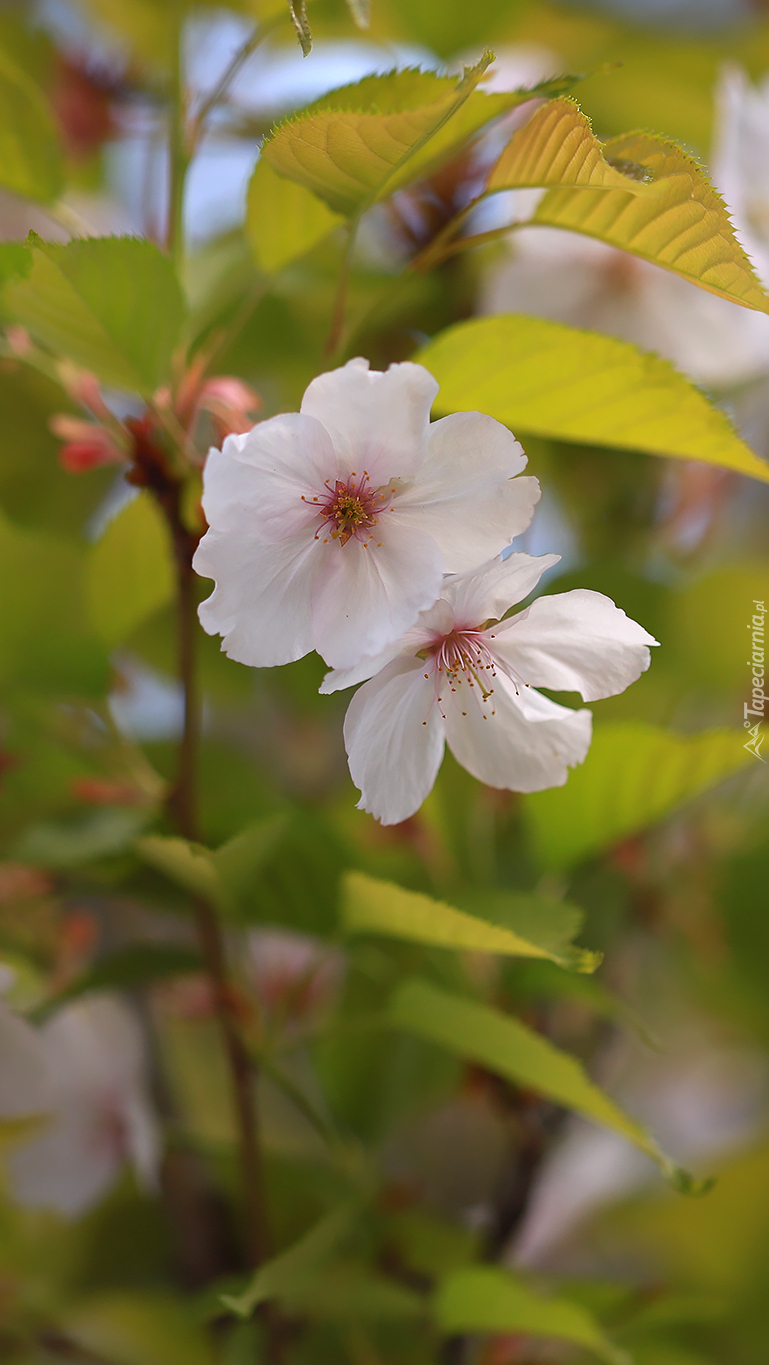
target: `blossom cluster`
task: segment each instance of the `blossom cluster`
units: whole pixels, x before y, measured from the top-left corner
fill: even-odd
[[[468,411],[429,421],[439,385],[422,365],[401,362],[380,373],[360,357],[311,381],[298,413],[280,414],[228,439],[210,452],[205,466],[203,507],[209,526],[193,560],[196,572],[215,581],[214,593],[200,606],[200,621],[231,658],[256,668],[283,665],[316,650],[331,669],[320,690],[328,693],[362,683],[346,714],[345,739],[352,777],[362,794],[359,806],[389,825],[413,816],[434,785],[446,744],[466,770],[491,787],[527,792],[565,784],[569,768],[583,761],[590,745],[592,713],[563,706],[535,689],[574,691],[590,702],[622,691],[648,667],[653,638],[602,594],[584,589],[542,597],[510,618],[507,611],[526,599],[559,556],[510,552],[512,543],[530,524],[540,492],[537,480],[523,474],[527,459],[510,430],[487,415]]]

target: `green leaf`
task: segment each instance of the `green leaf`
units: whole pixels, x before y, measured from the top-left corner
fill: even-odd
[[[520,1333],[527,1336],[561,1339],[582,1347],[611,1365],[630,1365],[630,1358],[607,1339],[596,1319],[582,1306],[564,1299],[554,1299],[537,1293],[523,1281],[499,1266],[477,1266],[458,1270],[442,1282],[434,1301],[434,1313],[439,1326],[445,1333]]]
[[[550,867],[565,867],[594,854],[662,819],[679,805],[722,782],[757,760],[744,749],[744,731],[715,730],[684,737],[642,722],[619,722],[597,726],[587,760],[571,774],[565,787],[522,797],[525,818],[530,828],[538,855]]]
[[[133,943],[103,958],[36,1010],[34,1018],[41,1019],[64,1003],[88,993],[105,990],[127,989],[201,971],[202,959],[198,952],[175,944],[159,943]]]
[[[147,819],[147,812],[117,808],[105,808],[89,812],[86,816],[73,820],[41,823],[30,828],[16,842],[13,851],[16,858],[25,863],[57,870],[65,870],[99,858],[112,856],[128,848]]]
[[[169,258],[150,242],[130,237],[76,239],[64,245],[46,244],[31,234],[33,265],[28,278],[6,286],[3,296],[7,313],[53,351],[94,372],[104,383],[149,395],[169,377],[173,351],[179,342],[184,313],[182,293]]]
[[[630,449],[713,464],[769,482],[769,467],[739,438],[726,415],[667,362],[624,341],[534,317],[504,315],[459,323],[443,332],[414,358],[432,372],[442,387],[435,405],[439,413],[476,409],[495,417],[519,434],[526,433],[564,441]]]
[[[87,626],[84,586],[84,554],[79,546],[15,527],[0,512],[0,582],[3,588],[2,629],[0,633],[0,680],[33,692],[88,695],[101,694],[108,684],[108,662],[106,652]]]
[[[550,959],[559,966],[568,967],[581,973],[592,973],[600,963],[600,955],[575,946],[573,942],[584,921],[584,912],[576,905],[564,900],[538,893],[518,892],[485,887],[480,891],[462,893],[459,905],[473,915],[509,930],[541,949],[541,957]]]
[[[111,1361],[115,1365],[210,1365],[211,1358],[207,1336],[196,1321],[184,1297],[161,1290],[133,1288],[129,1291],[120,1289],[107,1291],[80,1302],[68,1303],[59,1320],[67,1337],[88,1357]]]
[[[356,84],[342,87],[274,128],[263,146],[262,155],[280,174],[298,182],[325,200],[336,213],[351,215],[422,176],[441,161],[448,158],[493,118],[540,93],[563,89],[566,78],[528,90],[487,95],[472,89],[486,69],[482,61],[460,81],[416,70],[397,71],[381,76],[370,76]]]
[[[109,523],[103,536],[91,549],[87,570],[87,592],[91,621],[96,631],[110,648],[126,639],[142,622],[172,599],[174,591],[174,573],[169,535],[162,514],[148,493],[140,493]]]
[[[217,877],[219,886],[218,896],[221,908],[230,914],[238,915],[252,890],[256,873],[273,853],[287,828],[288,820],[285,814],[280,814],[256,822],[219,847],[211,856],[211,862]]]
[[[260,157],[249,184],[247,206],[246,231],[257,265],[269,275],[305,254],[344,219],[331,211],[324,202],[304,186],[277,173],[266,159]]]
[[[655,194],[641,195],[613,189],[599,195],[577,189],[550,189],[537,208],[532,221],[583,233],[621,248],[669,270],[725,298],[762,312],[769,312],[769,299],[735,234],[725,204],[698,164],[674,143],[648,133],[633,133],[607,141],[603,149],[605,159],[615,164],[637,167],[653,176]]]
[[[297,1281],[304,1281],[306,1276],[314,1274],[319,1266],[331,1256],[349,1233],[356,1211],[345,1204],[323,1218],[292,1246],[260,1267],[256,1272],[248,1289],[240,1296],[221,1296],[224,1305],[239,1316],[248,1317],[259,1304],[281,1296]]]
[[[475,1001],[451,994],[425,981],[414,979],[405,982],[397,989],[390,1006],[390,1018],[395,1025],[439,1044],[458,1056],[477,1064],[617,1132],[655,1161],[669,1178],[681,1186],[688,1178],[662,1154],[653,1139],[590,1080],[578,1060],[554,1047],[551,1043],[516,1019]]]
[[[213,856],[208,849],[178,837],[148,835],[136,841],[136,850],[140,857],[157,871],[193,896],[201,896],[217,904],[221,893],[219,878],[213,862]]]
[[[618,170],[605,158],[601,144],[593,132],[589,119],[572,99],[558,98],[540,107],[523,127],[515,132],[489,174],[486,186],[488,193],[516,188],[555,186],[602,190],[612,188],[631,195],[650,195],[650,186]]]
[[[342,917],[345,928],[352,933],[376,933],[443,948],[523,957],[546,958],[564,965],[570,960],[553,952],[536,941],[521,936],[512,928],[462,911],[428,897],[370,877],[358,872],[347,872],[342,885]],[[591,954],[578,960],[589,969],[597,964]],[[535,930],[533,914],[529,922]]]
[[[0,185],[22,196],[48,204],[59,197],[63,188],[63,167],[56,127],[43,95],[33,80],[0,48]]]

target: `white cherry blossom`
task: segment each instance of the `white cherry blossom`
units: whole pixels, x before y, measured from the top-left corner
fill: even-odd
[[[621,692],[649,666],[652,637],[601,593],[582,589],[540,598],[513,618],[500,620],[511,604],[524,599],[559,556],[516,553],[474,572],[447,578],[439,600],[393,648],[357,667],[328,674],[321,690],[329,692],[369,679],[351,700],[343,729],[352,778],[362,795],[359,805],[386,824],[399,823],[415,813],[434,785],[447,743],[458,762],[479,780],[492,787],[529,792],[565,784],[569,768],[584,761],[591,741],[592,712],[564,707],[534,689],[538,687],[577,692],[588,702]]]
[[[44,1025],[37,1029],[0,1003],[0,1091],[5,1097],[0,1114],[41,1115],[46,1122],[37,1135],[13,1148],[7,1161],[10,1191],[18,1202],[31,1207],[49,1208],[73,1217],[93,1206],[113,1186],[126,1160],[132,1164],[140,1183],[149,1187],[156,1183],[160,1152],[158,1127],[148,1097],[144,1048],[139,1027],[131,1012],[119,999],[104,994],[63,1007]]]
[[[426,369],[413,363],[394,364],[385,372],[372,371],[361,358],[311,381],[298,413],[279,415],[225,441],[222,450],[211,450],[204,473],[204,509],[210,526],[193,559],[198,574],[215,579],[215,591],[200,607],[200,620],[208,633],[223,635],[223,651],[240,662],[260,667],[284,664],[316,649],[332,667],[348,667],[388,646],[436,600],[444,573],[466,571],[498,553],[528,526],[540,489],[535,478],[513,478],[527,463],[519,444],[503,425],[480,413],[457,413],[430,424],[429,414],[439,386]]]

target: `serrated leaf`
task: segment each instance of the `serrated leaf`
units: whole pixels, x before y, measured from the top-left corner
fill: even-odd
[[[255,1274],[248,1289],[239,1296],[222,1296],[222,1303],[239,1316],[248,1317],[260,1303],[282,1296],[297,1281],[303,1280],[332,1255],[349,1232],[355,1212],[348,1206],[342,1206],[323,1218],[292,1246],[260,1267]]]
[[[735,234],[725,204],[698,164],[674,143],[648,133],[632,133],[608,141],[603,148],[604,157],[612,162],[640,167],[654,177],[654,195],[640,195],[612,189],[598,195],[579,189],[555,189],[548,191],[535,212],[533,221],[582,233],[621,248],[665,268],[725,298],[762,312],[769,312],[769,299]]]
[[[181,290],[169,258],[150,242],[130,237],[76,239],[64,245],[48,245],[32,235],[32,268],[27,278],[7,286],[3,294],[7,314],[55,352],[94,372],[104,383],[149,395],[169,377],[172,354],[179,341],[184,312]]]
[[[400,984],[390,1004],[390,1018],[395,1025],[441,1045],[456,1055],[481,1066],[615,1131],[656,1162],[669,1178],[681,1189],[688,1178],[661,1152],[652,1138],[588,1078],[581,1063],[514,1018],[490,1007],[440,989],[423,980],[413,979]]]
[[[111,648],[123,641],[146,619],[173,598],[175,582],[169,535],[161,513],[148,493],[140,493],[109,524],[103,536],[91,549],[87,569],[86,585],[91,621],[100,638]]]
[[[435,405],[439,413],[478,409],[511,427],[518,434],[528,433],[564,441],[636,450],[658,455],[703,461],[769,482],[769,467],[739,437],[725,414],[668,362],[625,341],[542,319],[517,314],[464,321],[444,331],[413,358],[432,372],[442,387]]]
[[[621,172],[606,160],[602,145],[593,132],[589,119],[573,100],[561,97],[553,100],[539,108],[525,126],[515,132],[489,174],[486,186],[488,192],[528,187],[567,186],[588,189],[616,189],[632,195],[648,195],[652,190],[650,186]]]
[[[277,173],[264,158],[259,158],[248,188],[246,232],[257,265],[269,275],[305,254],[343,220],[340,215],[332,212],[323,201],[302,185]]]
[[[483,70],[476,67],[465,82],[416,70],[392,72],[340,88],[274,128],[263,146],[262,155],[276,171],[310,189],[340,214],[351,215],[413,181],[453,153],[493,118],[538,94],[563,88],[563,81],[547,83],[528,91],[487,94],[471,89]]]
[[[439,1327],[446,1333],[509,1333],[563,1340],[584,1348],[611,1365],[630,1365],[630,1358],[607,1338],[595,1318],[582,1306],[564,1299],[556,1299],[537,1293],[522,1280],[503,1268],[495,1266],[475,1266],[458,1270],[444,1280],[435,1297],[433,1311]]]
[[[343,879],[341,910],[343,923],[348,932],[381,934],[433,946],[464,951],[473,951],[510,956],[548,959],[563,965],[571,965],[568,954],[560,955],[533,939],[525,939],[512,928],[457,909],[424,895],[370,877],[358,872],[348,872]],[[528,920],[536,934],[534,915]]]
[[[745,736],[742,731],[714,730],[697,735],[681,736],[642,722],[621,722],[597,726],[587,760],[571,774],[565,787],[522,797],[523,807],[539,856],[548,866],[563,867],[582,860],[655,823],[683,803],[722,782],[757,760],[743,748]]]
[[[148,835],[136,841],[136,851],[143,860],[174,883],[194,896],[200,896],[218,904],[220,893],[219,878],[213,863],[211,852],[204,847],[178,837]]]
[[[44,203],[51,203],[61,194],[64,182],[61,151],[53,118],[42,93],[31,78],[13,62],[6,52],[0,50],[0,185],[22,196]]]

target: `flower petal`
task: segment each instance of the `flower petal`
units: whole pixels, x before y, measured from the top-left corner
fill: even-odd
[[[518,675],[534,686],[579,692],[585,701],[593,701],[620,693],[650,666],[649,646],[657,645],[656,640],[604,595],[587,589],[576,589],[569,592],[540,598],[517,617],[503,623],[496,633],[495,648],[500,655],[511,663]]]
[[[412,484],[396,497],[395,507],[399,522],[430,532],[444,553],[447,571],[456,572],[470,570],[500,552],[528,527],[541,491],[535,478],[514,478],[525,466],[527,460],[519,443],[507,428],[489,416],[476,412],[460,412],[439,420],[430,426],[428,457]]]
[[[306,530],[276,544],[264,544],[252,534],[231,535],[210,528],[200,543],[193,560],[194,570],[203,577],[213,578],[217,585],[213,593],[198,609],[200,621],[206,633],[223,635],[223,650],[230,658],[254,667],[271,667],[299,659],[312,650],[311,603],[313,581],[322,561],[323,546]]]
[[[372,486],[377,487],[396,477],[409,478],[422,465],[427,454],[430,409],[440,386],[424,367],[408,362],[391,365],[386,372],[370,371],[368,361],[357,357],[343,367],[319,376],[311,382],[302,400],[301,413],[319,419],[331,438],[342,470],[340,477],[367,472]]]
[[[228,436],[221,451],[210,452],[204,471],[204,510],[210,525],[239,535],[255,529],[263,540],[278,542],[307,526],[317,524],[318,513],[313,504],[321,500],[338,475],[336,457],[328,434],[314,418],[293,413],[278,416],[256,426],[243,436]]]
[[[531,792],[566,784],[568,768],[583,761],[589,748],[592,728],[592,716],[588,710],[573,711],[527,689],[525,695],[526,716],[512,683],[499,673],[494,682],[494,691],[484,704],[476,683],[471,690],[466,681],[459,682],[455,691],[442,698],[447,742],[457,761],[480,781],[492,787],[525,792]]]
[[[314,648],[333,668],[350,668],[367,656],[379,654],[403,633],[413,627],[420,612],[433,604],[440,591],[443,560],[437,545],[428,535],[400,527],[385,519],[377,530],[381,542],[351,539],[343,547],[337,540],[324,547],[327,553],[322,570],[316,577],[312,597],[312,620]]]
[[[536,586],[544,572],[561,560],[559,555],[532,556],[523,552],[509,554],[503,561],[498,557],[484,564],[473,572],[446,578],[442,587],[441,594],[454,608],[457,628],[475,629],[487,620],[499,620],[512,605],[524,599]]]
[[[368,811],[386,825],[399,823],[414,814],[432,789],[443,757],[445,740],[432,682],[424,677],[425,669],[422,660],[401,658],[396,660],[359,690],[352,699],[345,718],[344,733],[352,780],[361,792],[359,808]]]

